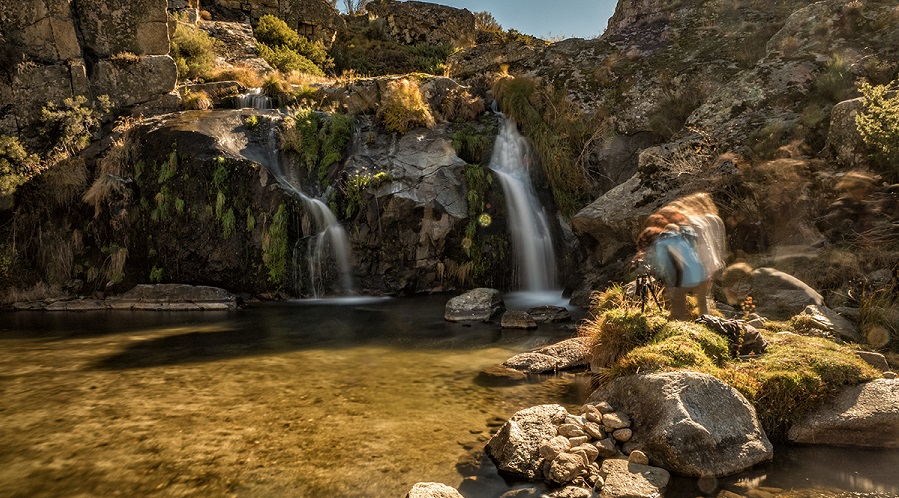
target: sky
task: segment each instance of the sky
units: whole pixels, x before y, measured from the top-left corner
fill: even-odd
[[[577,37],[582,38],[593,38],[599,36],[604,31],[617,3],[617,0],[552,0],[548,1],[516,0],[424,0],[429,2],[467,9],[473,12],[489,11],[504,29],[515,29],[523,33],[543,38]]]

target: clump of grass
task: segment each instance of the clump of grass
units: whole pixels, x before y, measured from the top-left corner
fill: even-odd
[[[855,95],[855,79],[850,70],[852,65],[851,61],[847,58],[839,54],[834,54],[831,59],[826,63],[823,71],[817,75],[814,84],[814,97],[824,102],[835,103],[851,98]]]
[[[423,100],[418,82],[407,78],[403,78],[389,83],[376,116],[388,131],[396,133],[403,134],[416,127],[432,127],[435,123],[430,108]]]
[[[235,81],[248,88],[256,88],[261,86],[263,81],[262,75],[252,69],[246,67],[234,66],[236,67],[218,69],[211,72],[207,81]]]
[[[450,91],[442,104],[441,109],[443,118],[449,121],[463,122],[475,120],[485,109],[483,100],[476,96],[472,96],[467,88],[463,87],[459,87]]]
[[[614,366],[620,358],[635,348],[647,344],[652,338],[665,324],[665,319],[657,315],[643,313],[636,309],[628,307],[611,309],[588,321],[580,329],[580,335],[590,338],[591,364],[601,368],[608,368]]]
[[[202,90],[194,91],[187,89],[182,96],[182,108],[189,110],[205,110],[210,109],[214,106],[212,100],[207,92]]]

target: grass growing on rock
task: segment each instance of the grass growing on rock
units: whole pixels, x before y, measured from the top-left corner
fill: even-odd
[[[643,311],[620,286],[594,296],[594,318],[581,326],[580,333],[590,339],[592,364],[603,369],[596,379],[600,382],[607,382],[620,376],[641,373],[688,370],[711,375],[732,386],[744,395],[755,408],[761,423],[769,437],[782,440],[791,425],[832,396],[842,387],[854,385],[880,377],[880,373],[857,356],[852,348],[822,338],[763,330],[763,334],[770,343],[767,353],[743,360],[730,357],[726,338],[699,324],[681,321],[668,321],[654,308]]]

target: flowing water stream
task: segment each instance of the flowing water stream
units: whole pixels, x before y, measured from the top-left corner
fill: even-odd
[[[538,404],[559,403],[573,411],[589,394],[586,376],[534,376],[524,385],[500,386],[482,380],[478,372],[520,352],[570,337],[574,332],[562,325],[543,325],[535,331],[504,331],[494,324],[454,324],[441,319],[447,295],[403,299],[341,298],[254,306],[238,312],[179,313],[175,312],[0,313],[0,496],[19,497],[101,496],[292,497],[402,497],[417,481],[436,481],[460,488],[465,498],[494,498],[525,483],[505,482],[481,451],[489,438],[515,411]],[[840,449],[776,448],[776,462],[709,485],[739,491],[741,496],[826,497],[885,497],[899,495],[899,453]],[[693,479],[676,480],[668,497],[703,497]],[[507,295],[509,309],[520,309],[529,304]],[[767,492],[754,495],[744,490],[755,487]]]
[[[511,236],[519,274],[519,286],[521,290],[533,292],[553,290],[557,288],[556,275],[556,262],[549,222],[546,213],[537,196],[531,180],[530,171],[532,158],[527,140],[521,135],[513,121],[503,118],[496,140],[490,163],[490,168],[501,182],[506,201],[509,228]]]

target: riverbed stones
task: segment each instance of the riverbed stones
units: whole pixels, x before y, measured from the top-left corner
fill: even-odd
[[[613,431],[619,429],[630,427],[631,423],[630,419],[624,414],[620,412],[605,413],[602,418],[602,423],[605,428]]]
[[[823,444],[841,446],[854,446],[872,448],[899,448],[899,379],[877,379],[860,385],[845,388],[834,398],[793,425],[788,432],[788,439],[792,442],[806,444]]]
[[[632,438],[633,432],[630,428],[619,428],[621,429],[614,430],[612,434],[612,438],[619,442],[623,443],[628,442]]]
[[[556,404],[536,406],[519,411],[510,418],[491,439],[486,446],[487,453],[501,472],[528,479],[541,479],[545,477],[543,467],[545,461],[538,450],[542,444],[558,435],[557,428],[565,419],[568,414],[565,408]]]
[[[709,375],[692,372],[668,372],[621,377],[594,392],[588,400],[607,400],[621,412],[626,412],[633,420],[633,437],[628,445],[646,451],[653,459],[653,463],[674,472],[689,476],[725,476],[745,470],[758,463],[770,460],[773,456],[773,449],[756,416],[754,408],[738,391]]]
[[[530,329],[537,328],[537,324],[533,318],[526,312],[522,311],[507,311],[502,315],[501,322],[501,327],[505,329]]]
[[[603,462],[600,473],[603,479],[602,489],[599,493],[599,498],[618,498],[622,497],[635,498],[656,498],[660,496],[670,481],[670,474],[665,469],[634,463],[621,459],[608,459]]]
[[[567,451],[571,448],[571,445],[568,438],[560,435],[561,436],[556,436],[543,443],[539,448],[539,452],[541,456],[550,461],[560,454]]]
[[[496,289],[484,288],[476,288],[461,295],[453,298],[448,301],[445,307],[445,320],[453,322],[468,321],[487,321],[502,312],[505,308],[500,292]]]
[[[411,490],[407,493],[406,498],[464,498],[456,489],[442,483],[430,482],[420,482],[413,485]]]

